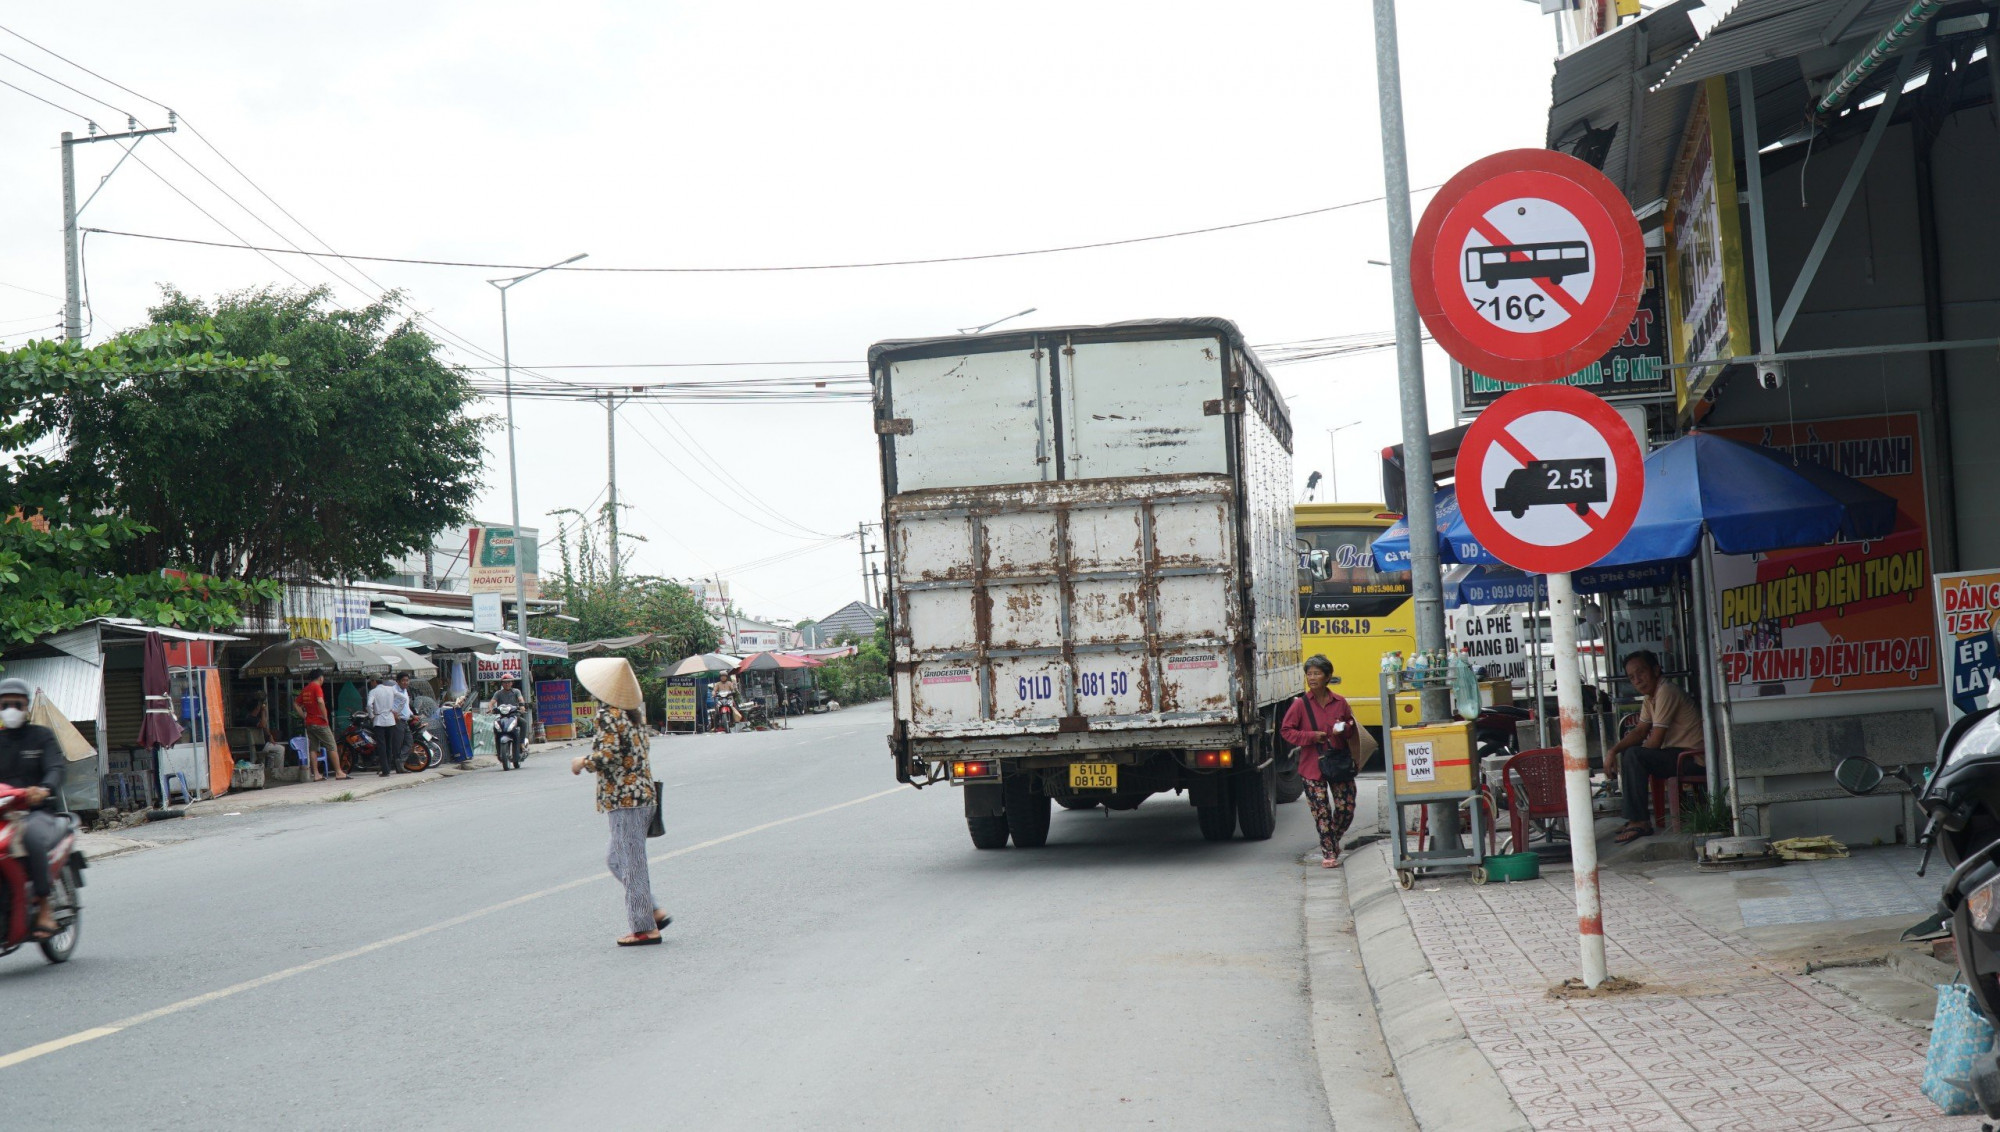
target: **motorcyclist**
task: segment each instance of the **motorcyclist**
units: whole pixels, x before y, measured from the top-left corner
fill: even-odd
[[[501,688],[493,696],[490,703],[492,708],[510,704],[518,708],[522,706],[524,702],[520,693],[515,686],[516,682],[514,677],[506,676],[501,679]]]
[[[47,728],[27,722],[33,692],[25,681],[18,678],[0,679],[0,783],[25,790],[30,806],[21,832],[36,908],[31,937],[39,940],[53,937],[59,930],[49,903],[52,887],[48,864],[49,852],[65,831],[56,803],[67,767],[54,733]]]

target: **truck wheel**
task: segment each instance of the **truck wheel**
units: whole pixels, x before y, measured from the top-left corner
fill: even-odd
[[[1276,784],[1276,800],[1280,805],[1295,802],[1304,794],[1304,780],[1299,769],[1298,755],[1294,754],[1285,756],[1279,760],[1279,771]]]
[[[1034,788],[1035,784],[1030,776],[1021,776],[1003,780],[1005,822],[1016,848],[1033,848],[1045,845],[1050,827],[1051,813],[1050,796]]]
[[[1276,818],[1276,767],[1274,762],[1260,771],[1254,770],[1236,774],[1231,783],[1238,825],[1245,840],[1261,841],[1269,839],[1274,834]]]
[[[1203,837],[1207,840],[1217,842],[1229,840],[1234,832],[1237,816],[1235,807],[1225,794],[1223,801],[1219,804],[1195,807]]]
[[[985,850],[1005,848],[1008,842],[1009,832],[1005,816],[968,816],[966,819],[971,839],[977,849]]]

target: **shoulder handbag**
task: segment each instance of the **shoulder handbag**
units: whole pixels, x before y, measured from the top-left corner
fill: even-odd
[[[1318,756],[1321,781],[1336,784],[1350,783],[1356,779],[1358,769],[1354,758],[1344,745],[1337,748],[1329,745],[1321,748]],[[1315,730],[1323,731],[1328,730],[1319,725],[1316,709],[1309,693],[1303,699]]]
[[[646,834],[647,838],[656,838],[664,836],[665,830],[663,818],[663,787],[661,781],[655,780],[653,784],[655,795],[655,802],[654,811]]]

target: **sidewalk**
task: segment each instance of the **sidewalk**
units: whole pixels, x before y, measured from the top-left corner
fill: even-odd
[[[1405,1091],[1424,1090],[1427,1078],[1408,1062],[1411,1051],[1456,1046],[1453,1066],[1478,1070],[1466,1046],[1484,1057],[1484,1078],[1503,1087],[1519,1115],[1492,1110],[1474,1122],[1423,1120],[1425,1129],[1504,1127],[1522,1120],[1535,1129],[1973,1129],[1978,1119],[1943,1117],[1919,1089],[1928,1035],[1855,1002],[1725,926],[1725,903],[1739,904],[1738,921],[1752,931],[1789,930],[1792,936],[1766,935],[1795,954],[1858,939],[1864,952],[1874,933],[1905,926],[1925,909],[1919,890],[1926,882],[1902,883],[1897,859],[1846,861],[1741,874],[1648,876],[1606,869],[1601,875],[1608,972],[1642,984],[1632,992],[1598,997],[1551,997],[1551,988],[1579,972],[1572,875],[1560,864],[1535,882],[1473,886],[1460,875],[1420,879],[1414,891],[1396,892],[1385,844],[1353,853],[1348,870],[1358,924],[1396,914],[1422,955],[1396,955],[1389,927],[1362,931],[1363,959]],[[1458,1025],[1441,1027],[1431,1018],[1421,1046],[1404,1033],[1419,1011],[1391,1011],[1389,1000],[1425,983],[1430,975]],[[1694,896],[1702,913],[1675,897],[1674,888]],[[1413,1094],[1412,1106],[1423,1118],[1427,1107]],[[1805,924],[1817,925],[1818,937],[1800,934]],[[1747,880],[1751,897],[1733,896]]]

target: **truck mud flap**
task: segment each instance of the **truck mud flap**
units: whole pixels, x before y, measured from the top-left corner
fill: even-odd
[[[963,786],[965,816],[970,817],[996,817],[1004,814],[1004,802],[1001,784],[994,783],[970,783]]]

